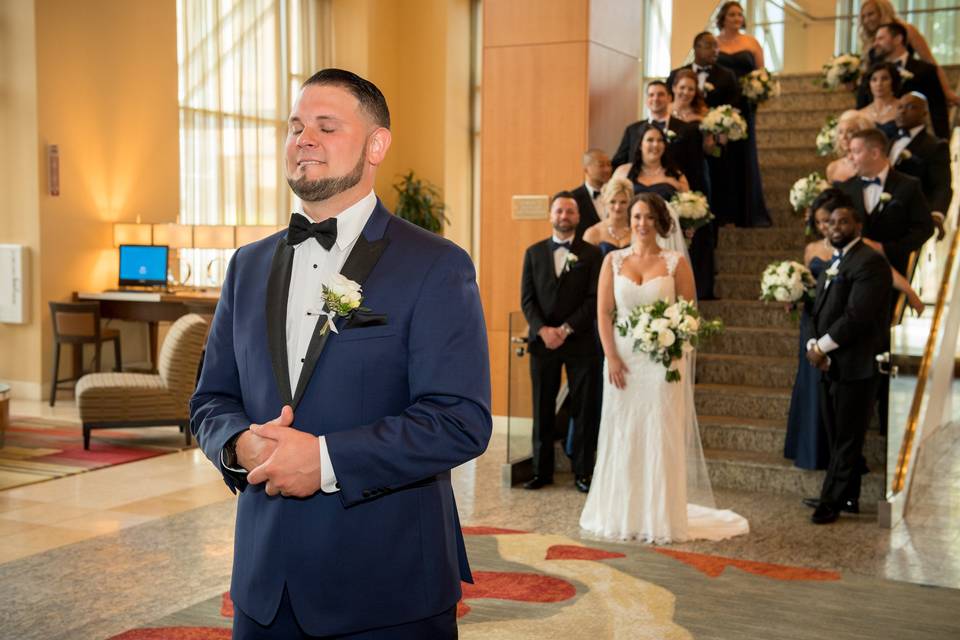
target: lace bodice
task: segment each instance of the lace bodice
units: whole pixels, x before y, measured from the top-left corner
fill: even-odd
[[[627,276],[621,273],[622,264],[632,251],[631,246],[627,248],[611,252],[614,277],[614,295],[618,318],[622,317],[628,314],[630,310],[639,305],[651,304],[660,299],[667,299],[674,302],[676,296],[674,275],[681,256],[677,251],[662,251],[660,255],[667,265],[667,275],[655,277],[639,284]]]

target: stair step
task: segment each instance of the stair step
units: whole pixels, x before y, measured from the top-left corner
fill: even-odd
[[[772,171],[780,169],[792,176],[801,177],[815,171],[824,172],[828,162],[815,154],[814,149],[796,150],[764,149],[759,152],[759,161],[763,169],[763,176]]]
[[[837,110],[832,108],[820,109],[802,109],[790,110],[786,109],[778,110],[762,111],[758,113],[757,124],[757,130],[763,130],[784,127],[805,127],[816,131],[821,127],[828,116],[837,115]]]
[[[718,250],[716,254],[716,267],[718,272],[722,274],[733,274],[754,275],[758,278],[763,271],[771,262],[789,259],[802,260],[802,252],[796,251],[773,250],[737,251]]]
[[[781,494],[790,494],[802,497],[819,495],[825,475],[825,471],[808,471],[796,468],[790,461],[775,453],[748,452],[720,449],[705,449],[704,454],[706,458],[711,482],[714,487],[739,490]],[[866,504],[879,501],[884,495],[884,476],[882,468],[873,468],[872,472],[862,477],[860,502]]]
[[[811,84],[808,90],[796,90],[777,98],[773,98],[762,105],[759,113],[782,111],[793,111],[801,109],[835,109],[838,115],[845,110],[855,108],[856,100],[853,93],[824,91],[815,87]]]
[[[821,127],[817,127],[764,129],[757,132],[757,144],[761,152],[768,148],[775,147],[797,149],[803,149],[809,152],[816,150],[816,136]]]
[[[696,384],[695,389],[695,402],[698,415],[717,415],[741,418],[754,418],[785,421],[788,413],[791,390],[787,388],[776,388],[738,385]]]
[[[754,385],[759,382],[774,387],[784,388],[793,386],[798,365],[798,358],[762,356],[756,356],[737,354],[698,352],[696,359],[696,380],[700,384]]]
[[[721,299],[717,300],[707,300],[699,302],[700,310],[707,319],[721,319],[729,327],[752,327],[798,331],[798,320],[793,319],[781,306],[762,302],[758,300],[742,300]]]
[[[802,231],[795,228],[741,228],[726,226],[719,228],[719,235],[718,246],[724,249],[739,250],[771,250],[802,251],[806,243],[806,239]]]
[[[712,337],[700,346],[701,353],[749,356],[761,356],[791,358],[796,358],[798,347],[798,329],[776,329],[756,327],[738,326],[727,326],[721,334]],[[761,384],[768,384],[765,380]]]

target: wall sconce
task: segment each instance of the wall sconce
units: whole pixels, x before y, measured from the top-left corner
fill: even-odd
[[[235,249],[235,227],[228,225],[195,225],[193,229],[193,247],[200,249]],[[223,274],[223,256],[221,251],[218,255],[209,261],[206,268],[208,283],[216,286],[220,285]]]
[[[186,286],[192,274],[192,270],[189,261],[182,260],[180,249],[188,249],[193,247],[193,226],[170,223],[161,223],[152,225],[153,245],[166,245],[175,250],[175,257],[180,275],[179,279],[175,277],[172,269],[168,269],[168,281],[175,286]]]
[[[235,246],[238,248],[257,241],[276,233],[277,229],[275,225],[239,225],[235,227]]]
[[[153,244],[152,231],[152,224],[143,224],[139,223],[114,223],[113,228],[113,243],[115,248],[121,245],[149,245]]]

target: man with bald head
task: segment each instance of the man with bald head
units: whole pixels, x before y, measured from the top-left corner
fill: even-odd
[[[602,203],[600,199],[600,192],[603,186],[610,178],[612,174],[611,160],[604,150],[597,148],[591,148],[584,152],[582,159],[582,163],[584,174],[584,182],[576,188],[571,190],[579,210],[579,221],[576,231],[576,237],[581,238],[585,230],[600,221],[600,215],[602,211]]]
[[[927,100],[922,94],[914,92],[905,95],[900,99],[895,120],[898,127],[898,137],[893,141],[888,156],[890,163],[896,170],[919,179],[930,205],[939,240],[944,237],[944,218],[952,198],[949,150],[947,141],[933,136],[928,132],[925,124],[928,112]]]

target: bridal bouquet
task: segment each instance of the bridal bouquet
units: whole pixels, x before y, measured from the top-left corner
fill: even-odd
[[[836,117],[831,115],[826,120],[816,137],[816,147],[818,156],[827,156],[835,153],[837,140],[837,129],[838,121]]]
[[[724,104],[709,110],[701,122],[700,127],[701,131],[712,134],[718,138],[721,146],[728,141],[736,141],[745,139],[748,135],[748,126],[739,109],[733,107],[728,104]],[[718,145],[711,153],[716,157],[720,157],[722,149]]]
[[[682,230],[691,229],[695,230],[707,224],[715,218],[710,210],[706,196],[697,190],[692,192],[677,192],[667,204],[678,217]]]
[[[821,86],[826,89],[836,90],[843,85],[853,84],[859,79],[861,71],[861,57],[855,54],[842,54],[835,57],[829,62],[823,66],[823,77],[821,82]]]
[[[800,305],[807,301],[812,301],[815,295],[816,281],[809,269],[802,264],[794,261],[777,261],[767,266],[761,277],[761,300],[767,302],[775,302],[786,303],[787,309],[795,316]]]
[[[805,212],[816,198],[826,189],[830,187],[830,183],[821,175],[817,171],[796,181],[791,188],[789,195],[789,200],[795,212],[799,214]]]
[[[778,79],[772,75],[765,69],[757,69],[742,77],[740,81],[743,95],[756,105],[762,103],[773,97],[778,97],[781,93],[781,87]]]
[[[615,327],[621,336],[633,338],[633,352],[648,353],[653,361],[663,364],[667,370],[665,376],[667,382],[680,382],[681,374],[674,364],[697,346],[700,340],[722,331],[722,323],[718,321],[707,321],[703,319],[692,302],[680,298],[673,305],[662,299],[650,305],[640,305],[631,310],[626,318],[616,323]]]

